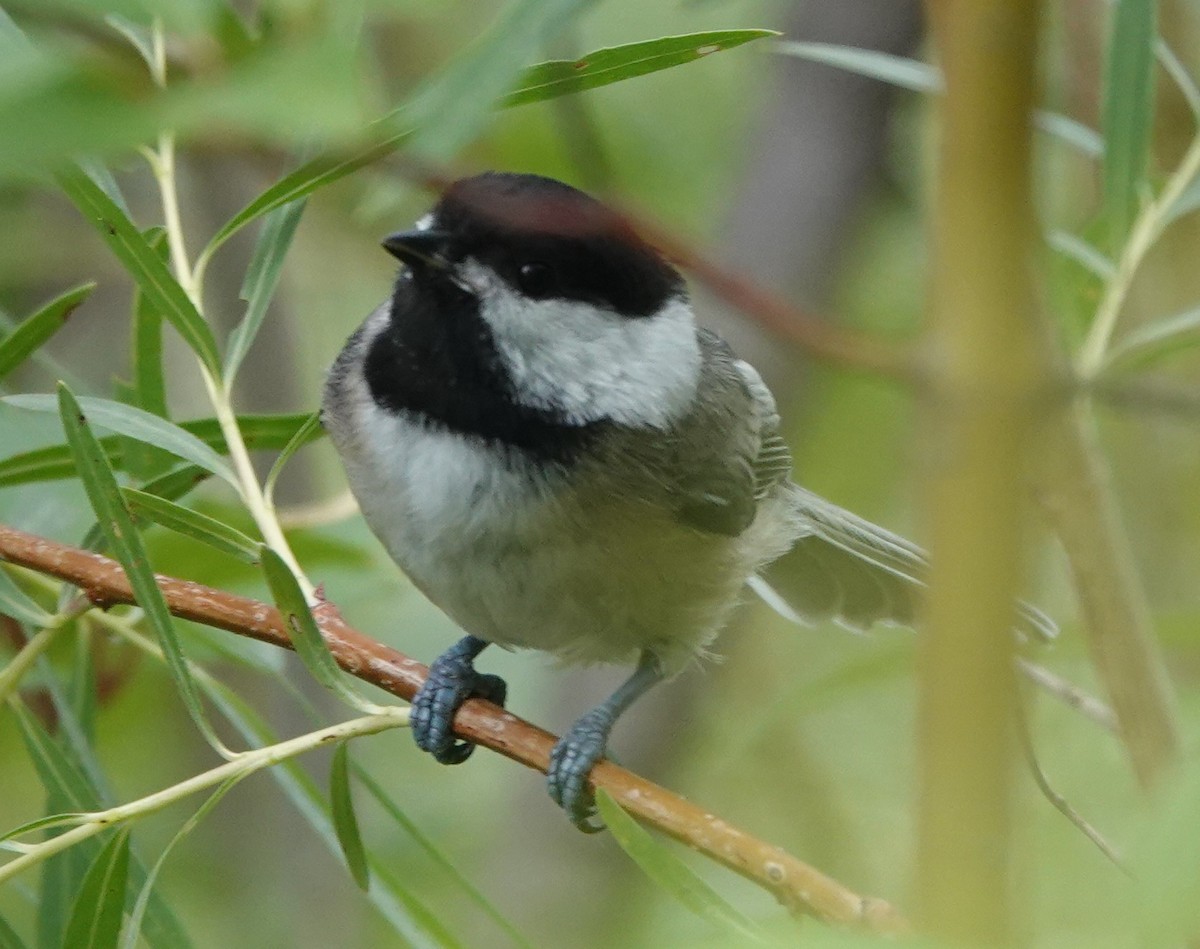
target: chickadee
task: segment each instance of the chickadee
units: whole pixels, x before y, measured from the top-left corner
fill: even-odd
[[[923,551],[790,482],[791,463],[772,396],[757,373],[714,334],[697,327],[681,274],[594,199],[561,182],[528,174],[489,173],[457,181],[414,229],[386,237],[382,246],[404,263],[392,295],[350,338],[327,376],[322,416],[368,524],[413,583],[469,634],[435,660],[413,704],[412,725],[417,744],[444,764],[462,763],[474,747],[452,735],[452,717],[470,695],[504,704],[505,682],[475,670],[473,660],[490,644],[545,650],[569,662],[636,662],[636,670],[608,699],[579,719],[554,747],[547,776],[550,794],[581,830],[599,830],[587,779],[619,715],[653,685],[679,672],[715,638],[748,584],[788,617],[809,622],[831,617],[850,627],[912,622],[926,564]],[[1041,638],[1054,635],[1054,623],[1033,608],[1021,606],[1016,626]]]

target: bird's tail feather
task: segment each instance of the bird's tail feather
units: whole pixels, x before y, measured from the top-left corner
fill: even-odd
[[[860,632],[878,623],[912,626],[918,612],[929,565],[925,552],[908,541],[853,514],[794,484],[787,487],[802,532],[791,550],[765,568],[749,585],[765,602],[782,615],[795,622],[812,623],[830,619]],[[1059,631],[1054,621],[1036,607],[1020,601],[1016,606],[1014,627],[1020,636],[1046,641],[1053,639]]]

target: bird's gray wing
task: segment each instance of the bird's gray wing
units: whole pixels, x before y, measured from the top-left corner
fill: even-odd
[[[788,498],[805,529],[792,550],[762,571],[763,579],[799,619],[810,621],[831,618],[854,629],[865,629],[878,622],[912,626],[924,588],[929,563],[925,552],[905,539],[871,523],[792,483],[787,486]],[[1057,624],[1038,609],[1022,602],[1018,604],[1014,628],[1024,636],[1044,640],[1057,636]]]
[[[675,440],[685,454],[671,468],[681,473],[674,487],[676,519],[694,529],[733,537],[741,534],[754,520],[758,505],[774,486],[787,479],[791,469],[791,456],[778,430],[779,420],[773,397],[752,366],[736,358],[723,341],[703,329],[698,333],[705,365],[693,415],[682,424]]]
[[[683,454],[671,462],[670,470],[686,472],[675,486],[677,520],[698,530],[737,537],[754,519],[759,504],[771,494],[783,491],[799,526],[798,537],[790,551],[763,569],[751,585],[768,603],[790,618],[810,622],[831,618],[850,628],[864,630],[879,622],[913,626],[924,587],[929,562],[923,550],[903,538],[873,524],[790,482],[792,458],[782,436],[774,398],[754,368],[736,358],[719,337],[701,331],[700,339],[707,364],[695,414],[681,429],[678,439]],[[1035,607],[1019,602],[1014,626],[1024,636],[1047,640],[1058,634],[1056,624]]]

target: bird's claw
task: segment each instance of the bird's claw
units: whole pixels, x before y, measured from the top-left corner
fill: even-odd
[[[453,720],[459,708],[468,697],[478,696],[501,706],[505,704],[507,689],[505,681],[500,676],[479,673],[473,668],[472,657],[458,645],[436,659],[430,666],[428,677],[413,699],[411,714],[411,728],[418,747],[429,753],[441,764],[460,764],[470,756],[475,747],[472,743],[456,739],[453,733]]]
[[[595,833],[605,829],[605,825],[597,818],[594,796],[588,785],[588,777],[592,768],[605,754],[608,734],[613,723],[611,714],[604,708],[598,708],[581,717],[555,745],[551,753],[547,777],[547,785],[551,797],[566,813],[572,824],[585,833]]]

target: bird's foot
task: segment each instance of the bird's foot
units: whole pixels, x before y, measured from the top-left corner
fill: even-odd
[[[606,826],[597,818],[594,796],[588,785],[588,775],[593,767],[605,754],[608,737],[615,720],[611,709],[603,705],[592,710],[579,719],[556,744],[551,753],[547,777],[548,790],[553,800],[562,807],[573,824],[584,833],[594,833],[604,830]]]
[[[479,673],[474,669],[473,660],[486,645],[485,641],[469,636],[461,640],[431,663],[428,677],[413,699],[411,714],[411,728],[418,747],[428,752],[441,764],[460,764],[470,756],[475,747],[472,743],[455,739],[453,732],[453,718],[467,697],[478,696],[501,706],[505,704],[507,689],[505,681],[500,676]]]

